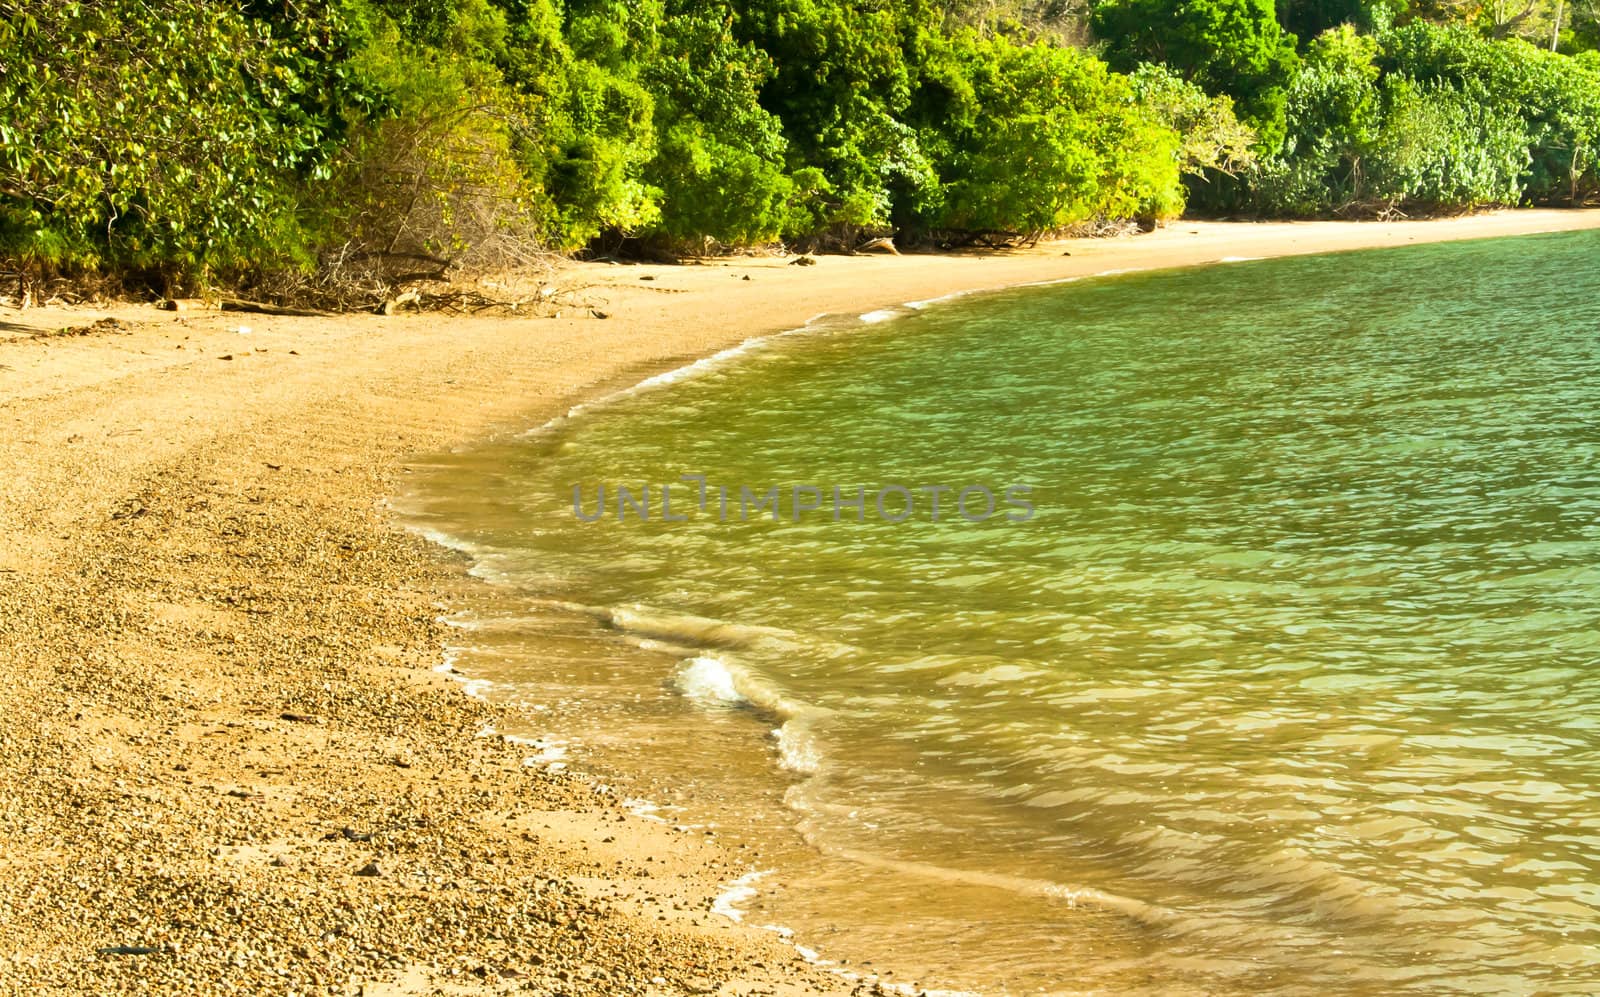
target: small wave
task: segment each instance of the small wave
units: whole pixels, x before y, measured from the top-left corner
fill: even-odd
[[[472,556],[476,556],[481,552],[481,548],[470,542],[431,527],[414,525],[410,528],[425,540],[438,546]]]
[[[679,645],[735,648],[748,647],[760,642],[776,642],[786,647],[795,643],[793,634],[774,628],[745,625],[691,615],[658,613],[642,607],[595,610],[596,615],[604,622],[618,629],[637,635]]]
[[[472,698],[485,699],[489,689],[495,684],[487,679],[470,677],[457,670],[455,666],[464,654],[473,649],[453,646],[445,649],[441,662],[433,667],[433,671],[461,685],[464,693]]]
[[[687,697],[703,705],[720,708],[746,706],[777,717],[782,723],[771,733],[776,743],[779,767],[805,777],[815,774],[822,764],[822,753],[814,732],[815,725],[828,711],[794,702],[769,683],[738,663],[713,655],[700,655],[688,658],[675,676],[675,685]]]
[[[564,741],[548,739],[533,736],[510,734],[502,734],[502,741],[508,745],[535,749],[537,753],[523,757],[521,764],[527,768],[543,768],[553,772],[564,770],[569,749]]]
[[[822,956],[816,949],[808,947],[795,940],[795,932],[788,927],[772,924],[759,925],[759,930],[772,933],[788,945],[808,964],[825,969],[842,979],[854,982],[865,980],[876,983],[881,992],[902,994],[906,997],[979,997],[975,993],[968,991],[929,989],[915,985],[886,981],[874,973],[860,973],[838,965]],[[711,913],[739,924],[744,924],[746,912],[741,906],[760,894],[756,884],[773,870],[753,870],[723,884],[723,891],[712,901]]]
[[[728,361],[766,345],[772,336],[748,338],[737,345],[679,367],[648,377],[633,385],[573,406],[565,412],[521,433],[524,438],[532,438],[546,435],[560,428],[591,409],[603,406],[704,373]]]
[[[800,775],[815,775],[821,767],[822,757],[820,748],[812,732],[810,723],[799,717],[792,719],[773,732],[777,742],[780,767]]]
[[[565,425],[586,411],[700,375],[745,355],[768,347],[778,339],[814,331],[827,324],[831,316],[827,313],[820,313],[799,327],[746,339],[736,345],[676,368],[648,377],[633,385],[571,407],[564,415],[557,416],[520,434],[526,438],[543,436]]]
[[[1253,256],[1227,256],[1218,259],[1218,263],[1229,263],[1250,262],[1264,259],[1263,257]]]
[[[646,798],[638,797],[630,797],[623,800],[622,804],[634,817],[662,824],[672,824],[670,820],[660,815],[664,812],[679,812],[684,808],[676,806],[663,806]]]
[[[932,298],[906,302],[905,307],[919,311],[924,310],[932,306],[956,300],[978,292],[967,290],[962,290]]]
[[[726,620],[663,612],[638,604],[620,607],[593,607],[572,603],[550,601],[543,604],[583,613],[621,632],[637,645],[651,649],[674,651],[689,657],[706,648],[740,650],[757,647],[770,651],[793,651],[803,648],[815,653],[834,655],[855,653],[858,649],[848,644],[780,628],[731,622]]]
[[[1062,277],[1018,283],[1001,289],[1051,287],[1080,281],[1084,279],[1082,274]],[[1110,271],[1103,273],[1091,276],[1103,276],[1115,274],[1116,271]]]
[[[688,697],[703,703],[718,705],[741,705],[748,702],[736,687],[733,675],[724,662],[713,656],[690,657],[675,679],[679,688]]]
[[[744,903],[758,895],[755,884],[772,870],[754,870],[739,877],[726,884],[722,892],[713,901],[711,912],[737,923],[742,923],[745,913],[738,905]]]

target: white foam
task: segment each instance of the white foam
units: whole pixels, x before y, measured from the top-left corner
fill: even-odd
[[[469,542],[465,541],[433,528],[424,526],[412,526],[413,531],[428,541],[442,547],[471,555],[478,552],[478,548]]]
[[[433,671],[445,676],[461,685],[465,694],[478,699],[485,699],[488,691],[494,684],[489,680],[481,678],[472,678],[461,673],[455,669],[455,664],[469,648],[452,646],[446,648],[441,662],[433,667]],[[480,732],[479,736],[485,736]]]
[[[542,747],[538,754],[524,757],[521,764],[525,767],[537,767],[546,768],[552,771],[559,771],[565,768],[565,760],[568,748],[555,744],[550,744]]]
[[[683,614],[662,613],[643,606],[636,605],[595,611],[599,619],[617,628],[643,637],[681,646],[697,646],[746,647],[758,642],[794,644],[794,635],[775,628],[744,625],[720,620]]]
[[[1064,277],[1017,283],[993,290],[1004,290],[1018,288],[1048,287],[1077,282],[1084,279],[1084,275],[1073,275]],[[1119,271],[1109,271],[1105,273],[1092,275],[1089,276],[1102,276],[1115,273]]]
[[[704,704],[731,706],[744,704],[748,700],[738,691],[733,673],[725,662],[714,656],[699,656],[688,659],[676,677],[678,688],[688,697]]]
[[[1222,263],[1228,263],[1249,262],[1264,259],[1263,257],[1251,256],[1227,256],[1219,259],[1217,262]]]
[[[862,322],[868,324],[875,324],[901,317],[905,313],[897,309],[890,308],[875,310],[858,316]]]
[[[916,310],[921,311],[933,306],[962,298],[978,292],[970,290],[960,290],[944,295],[928,299],[906,302],[905,307]]]
[[[781,718],[783,723],[770,733],[776,743],[779,767],[801,776],[816,775],[823,761],[822,751],[813,733],[814,724],[828,711],[795,702],[741,664],[727,656],[706,654],[686,658],[675,677],[675,684],[684,695],[702,705],[714,708],[749,706]]]
[[[754,870],[739,877],[726,884],[722,893],[714,899],[711,909],[712,913],[726,918],[736,923],[742,923],[745,912],[737,906],[757,896],[759,891],[754,886],[761,878],[769,874],[771,870]]]
[[[797,717],[790,720],[772,733],[777,742],[780,767],[800,775],[813,775],[819,770],[822,759],[820,749],[810,731],[809,726],[802,718]]]
[[[749,338],[736,345],[690,363],[646,378],[631,386],[613,392],[596,399],[573,406],[564,414],[526,431],[522,435],[527,438],[545,435],[569,422],[586,411],[705,373],[743,355],[765,347],[778,337],[805,331],[803,327],[770,335]]]
[[[664,811],[682,811],[682,807],[675,806],[663,807],[645,798],[631,797],[623,800],[622,804],[633,816],[663,824],[672,823],[658,814]]]

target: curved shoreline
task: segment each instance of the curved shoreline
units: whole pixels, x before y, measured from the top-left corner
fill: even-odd
[[[12,915],[0,930],[0,992],[48,991],[254,992],[291,986],[322,993],[498,992],[527,983],[579,993],[683,993],[757,983],[787,993],[836,993],[840,983],[757,931],[707,916],[735,863],[715,846],[636,816],[598,787],[530,763],[528,746],[478,733],[504,715],[436,672],[446,639],[436,606],[466,584],[461,558],[398,529],[383,504],[417,456],[526,427],[626,386],[823,312],[865,314],[895,303],[1126,270],[1600,226],[1600,212],[1529,211],[1416,223],[1179,224],[1148,237],[1058,243],[1010,254],[836,258],[798,269],[777,258],[733,258],[695,267],[575,265],[563,275],[609,316],[542,320],[356,316],[314,319],[161,312],[141,306],[0,312],[0,519],[9,542],[0,547],[0,778],[1,902]],[[110,315],[127,327],[68,337],[34,335]]]

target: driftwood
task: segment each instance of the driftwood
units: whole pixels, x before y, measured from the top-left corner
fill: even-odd
[[[382,303],[377,310],[380,315],[390,316],[395,314],[406,305],[415,305],[421,300],[421,291],[415,287],[389,298]]]
[[[220,304],[221,310],[280,316],[309,317],[324,317],[331,314],[325,311],[311,309],[288,307],[239,299],[223,299]]]
[[[885,252],[892,255],[900,255],[895,246],[892,238],[885,237],[872,239],[858,247],[855,251],[859,253],[876,252]]]

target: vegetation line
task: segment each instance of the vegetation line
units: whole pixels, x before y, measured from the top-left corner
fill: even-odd
[[[218,287],[255,300],[333,308],[393,301],[399,286],[460,270],[521,266],[569,251],[663,255],[778,243],[811,251],[892,237],[900,248],[1024,242],[1072,226],[1159,222],[1182,213],[1289,217],[1453,212],[1498,205],[1583,203],[1596,192],[1600,142],[1600,35],[1591,1],[1527,0],[1489,5],[1420,0],[887,0],[0,0],[0,266],[25,304],[51,279],[102,280],[172,296]]]

